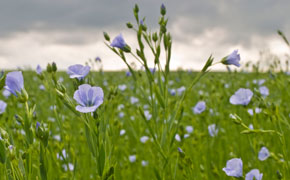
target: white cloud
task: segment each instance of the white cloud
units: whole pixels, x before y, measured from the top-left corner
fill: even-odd
[[[98,29],[80,29],[69,31],[32,31],[15,33],[5,38],[1,39],[0,50],[0,64],[1,68],[10,69],[14,69],[18,67],[29,67],[33,69],[39,64],[44,68],[50,62],[55,61],[60,69],[65,69],[70,65],[78,63],[83,65],[89,58],[93,59],[98,56],[102,58],[103,66],[104,70],[116,70],[125,69],[126,67],[120,58],[107,48],[103,41],[103,32]],[[256,35],[251,37],[247,47],[241,44],[233,44],[227,41],[229,32],[225,29],[218,27],[210,29],[205,29],[200,35],[192,34],[186,34],[180,29],[186,21],[177,21],[171,27],[173,39],[173,44],[171,66],[172,70],[180,67],[184,69],[200,70],[211,53],[217,61],[235,49],[239,49],[243,63],[247,60],[259,60],[259,50],[270,50],[281,58],[289,51],[288,47],[284,45],[283,41],[276,35],[265,37]],[[126,42],[131,45],[134,53],[137,43],[135,40],[136,36],[130,31],[123,29],[116,30],[110,29],[109,34],[113,37],[119,34],[119,31],[123,32]],[[134,62],[140,66],[129,54],[128,56],[129,62]],[[225,66],[216,66],[214,70],[224,70]],[[149,55],[150,65],[153,65],[153,56]],[[152,54],[147,49],[146,54]],[[160,59],[165,59],[163,54]]]

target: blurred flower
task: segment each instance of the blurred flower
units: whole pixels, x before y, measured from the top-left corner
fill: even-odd
[[[118,89],[121,89],[119,90],[123,91],[128,87],[124,84],[120,85],[118,85]]]
[[[149,109],[149,105],[147,104],[146,103],[143,107],[143,109]]]
[[[123,109],[125,107],[124,104],[122,104],[118,105],[118,108],[117,108],[119,111]]]
[[[40,75],[42,73],[42,69],[40,65],[37,65],[36,72],[36,73]]]
[[[232,159],[227,161],[226,166],[223,170],[228,176],[238,177],[242,177],[243,175],[243,163],[241,159],[239,158],[234,158]]]
[[[74,98],[79,104],[80,105],[76,106],[76,110],[83,113],[94,112],[103,102],[103,98],[104,96],[102,88],[98,87],[92,87],[88,84],[83,84],[78,87],[78,91],[77,89],[74,94]]]
[[[59,135],[54,135],[53,138],[58,141],[61,141],[61,136]]]
[[[127,77],[132,76],[131,72],[129,71],[127,71],[126,74]]]
[[[64,80],[62,76],[60,77],[59,78],[59,82],[63,82]]]
[[[108,82],[105,80],[104,79],[103,84],[104,86],[108,86]]]
[[[187,134],[183,134],[185,135],[182,137],[187,138],[191,135]]]
[[[11,94],[11,92],[6,89],[4,89],[2,93],[2,95],[6,98],[8,98]]]
[[[255,109],[255,113],[258,114],[262,112],[262,109],[257,107]],[[250,115],[253,116],[254,112],[253,109],[249,109],[247,110]]]
[[[222,63],[226,65],[234,65],[238,67],[240,67],[239,60],[240,62],[240,54],[238,54],[238,50],[234,50],[232,53],[224,58],[223,57]]]
[[[129,157],[129,161],[132,163],[136,161],[136,155],[130,155]]]
[[[41,90],[45,90],[45,86],[44,85],[40,85],[39,88]]]
[[[152,116],[148,110],[146,110],[145,109],[144,114],[147,120],[149,120],[153,117]]]
[[[261,86],[259,89],[259,93],[260,91],[261,95],[265,97],[269,95],[269,90],[266,86]]]
[[[5,112],[7,105],[4,101],[0,100],[0,114],[3,114]]]
[[[40,126],[40,124],[37,120],[36,127],[36,131]]]
[[[74,170],[74,165],[71,163],[69,163],[68,166],[69,166],[69,170],[72,171]]]
[[[16,96],[17,96],[17,92],[20,93],[21,93],[21,90],[24,89],[24,83],[23,76],[21,71],[16,71],[12,72],[9,72],[6,76],[6,82],[5,80],[6,85],[5,88],[9,91]]]
[[[101,62],[101,59],[98,55],[95,59],[96,62]]]
[[[177,89],[177,94],[180,95],[184,92],[186,88],[183,86]]]
[[[143,167],[147,166],[148,165],[148,161],[142,160],[141,163]]]
[[[175,136],[176,141],[180,142],[181,140],[180,136],[181,135],[177,134]]]
[[[208,131],[211,137],[217,136],[219,130],[216,128],[216,124],[212,124],[208,126]]]
[[[123,118],[125,116],[124,112],[120,112],[118,116],[121,118]]]
[[[169,93],[173,96],[177,95],[176,94],[176,90],[174,89],[169,89]]]
[[[83,79],[86,75],[87,76],[90,70],[90,67],[88,66],[84,66],[80,64],[74,64],[76,65],[69,66],[68,69],[67,74],[71,75],[70,76],[70,78],[77,78],[79,80]]]
[[[142,143],[146,143],[147,140],[149,140],[149,137],[147,136],[142,136],[140,139],[140,140]]]
[[[193,131],[194,130],[192,126],[186,126],[186,130],[188,133],[192,133]]]
[[[246,174],[245,180],[262,180],[263,174],[258,171],[260,170],[256,169],[252,169],[251,171]]]
[[[264,161],[265,160],[270,156],[270,152],[269,151],[266,147],[262,147],[258,154],[258,158],[260,161]]]
[[[193,110],[194,114],[199,114],[203,112],[206,108],[206,103],[203,101],[199,101],[192,110]]]
[[[252,96],[253,96],[253,92],[249,89],[240,88],[240,89],[236,91],[234,95],[232,95],[230,99],[230,103],[234,105],[248,105],[251,100]]]
[[[120,136],[124,135],[126,132],[123,128],[120,132]]]
[[[154,68],[149,68],[150,71],[153,75],[155,73],[156,69]]]
[[[249,124],[249,128],[253,130],[254,129],[253,124]]]
[[[122,35],[123,34],[120,34],[116,37],[115,37],[110,45],[110,46],[115,47],[122,49],[126,46],[126,44]]]
[[[258,85],[262,86],[260,85],[264,84],[265,80],[266,79],[261,79],[258,81]]]
[[[139,102],[139,99],[135,97],[131,96],[133,97],[130,97],[131,104],[135,104],[135,103]]]

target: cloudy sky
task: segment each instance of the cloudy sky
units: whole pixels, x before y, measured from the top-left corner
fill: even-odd
[[[283,59],[286,53],[289,53],[289,49],[276,33],[277,29],[281,30],[290,38],[290,21],[289,0],[281,0],[277,1],[269,0],[186,0],[182,1],[170,0],[165,1],[153,0],[36,0],[2,0],[0,4],[0,69],[14,69],[18,67],[34,68],[39,64],[44,67],[49,62],[55,61],[61,69],[65,69],[70,65],[78,63],[83,64],[89,59],[93,59],[98,56],[102,58],[104,70],[117,70],[126,68],[121,60],[104,45],[103,31],[108,32],[113,37],[122,33],[127,43],[132,46],[136,45],[135,34],[126,28],[125,22],[134,22],[132,11],[135,3],[139,4],[141,17],[146,17],[146,24],[153,32],[157,27],[161,2],[165,4],[167,9],[167,16],[169,17],[168,30],[173,36],[172,68],[176,69],[180,67],[184,69],[199,69],[211,53],[217,60],[238,48],[243,62],[250,61],[257,61],[260,57],[260,52],[270,52],[276,54]],[[221,66],[216,69],[224,68]]]

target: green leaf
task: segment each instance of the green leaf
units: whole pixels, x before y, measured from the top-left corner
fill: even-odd
[[[102,143],[99,150],[98,164],[99,163],[98,167],[99,175],[102,177],[105,165],[105,155],[106,157],[104,146]]]
[[[2,140],[0,140],[0,162],[4,164],[6,160],[6,149],[4,143],[4,141]]]

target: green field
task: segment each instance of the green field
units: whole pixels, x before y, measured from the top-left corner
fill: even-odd
[[[287,165],[289,155],[289,104],[290,94],[288,89],[290,82],[290,77],[283,73],[210,73],[201,79],[188,94],[182,105],[183,111],[182,117],[174,120],[172,132],[166,133],[167,122],[164,125],[165,116],[170,118],[176,104],[182,96],[177,94],[173,96],[169,94],[165,113],[155,97],[153,105],[147,100],[150,95],[145,74],[141,72],[139,81],[135,82],[132,77],[127,77],[125,72],[99,73],[94,71],[85,79],[93,85],[102,87],[105,95],[104,102],[97,111],[98,118],[91,119],[99,138],[95,143],[104,142],[104,174],[108,173],[109,169],[114,169],[112,177],[116,179],[176,179],[226,179],[226,175],[222,170],[228,160],[232,158],[242,158],[244,173],[256,168],[262,172],[265,179],[277,179],[277,171],[285,177],[289,177],[289,170]],[[31,127],[34,141],[28,145],[20,116],[25,119],[25,105],[12,95],[6,98],[1,95],[0,99],[5,101],[8,105],[5,112],[0,116],[1,130],[1,138],[5,137],[2,133],[6,130],[8,143],[13,145],[13,150],[6,149],[6,163],[1,163],[1,180],[7,177],[21,179],[25,176],[27,162],[27,154],[31,155],[31,169],[29,170],[31,179],[40,178],[40,158],[44,161],[47,179],[97,179],[99,163],[93,158],[87,145],[84,124],[80,114],[75,114],[64,104],[64,100],[57,95],[52,81],[47,73],[43,82],[38,78],[35,72],[24,71],[25,88],[29,95],[29,107],[35,106],[35,113],[31,120]],[[168,89],[177,89],[183,86],[188,88],[188,83],[197,76],[197,73],[180,72],[174,72],[170,75]],[[241,87],[248,88],[253,91],[254,95],[249,105],[245,106],[229,104],[229,99],[234,92]],[[275,133],[258,133],[240,134],[245,128],[237,124],[230,118],[230,114],[237,114],[242,120],[245,125],[253,124],[254,129],[273,130]],[[58,72],[55,77],[65,80],[61,83],[65,86],[67,95],[72,98],[75,87],[74,80],[70,80],[66,73]],[[43,146],[40,139],[36,137],[35,127],[37,120],[49,134],[47,147]],[[270,95],[264,99],[260,97],[258,84],[252,83],[262,79],[266,80],[263,85],[269,87]],[[258,153],[262,146],[267,147],[272,154],[265,162],[258,159]],[[200,99],[206,102],[206,110],[200,114],[194,114],[192,109]],[[207,126],[214,123],[218,126],[219,131],[216,137],[210,137]],[[147,122],[143,119],[138,108],[148,110],[153,117]],[[158,147],[149,131],[149,127],[151,127],[166,158],[163,158]],[[262,112],[251,116],[246,110],[260,107]],[[190,134],[185,130],[186,126],[191,126],[195,129]],[[144,144],[139,140],[143,136],[149,136],[148,140]],[[139,101],[134,104],[130,102],[130,97],[136,97]],[[130,163],[129,156],[136,155],[136,161]],[[117,88],[124,83],[127,88],[123,91]],[[176,132],[181,137],[179,142],[174,137]],[[39,85],[45,85],[45,90],[40,90]],[[124,134],[120,136],[120,130],[125,130]],[[178,152],[178,147],[182,149],[183,153]],[[164,143],[164,131],[167,137]],[[183,138],[185,134],[189,134],[187,138]],[[40,152],[42,146],[44,152]]]

